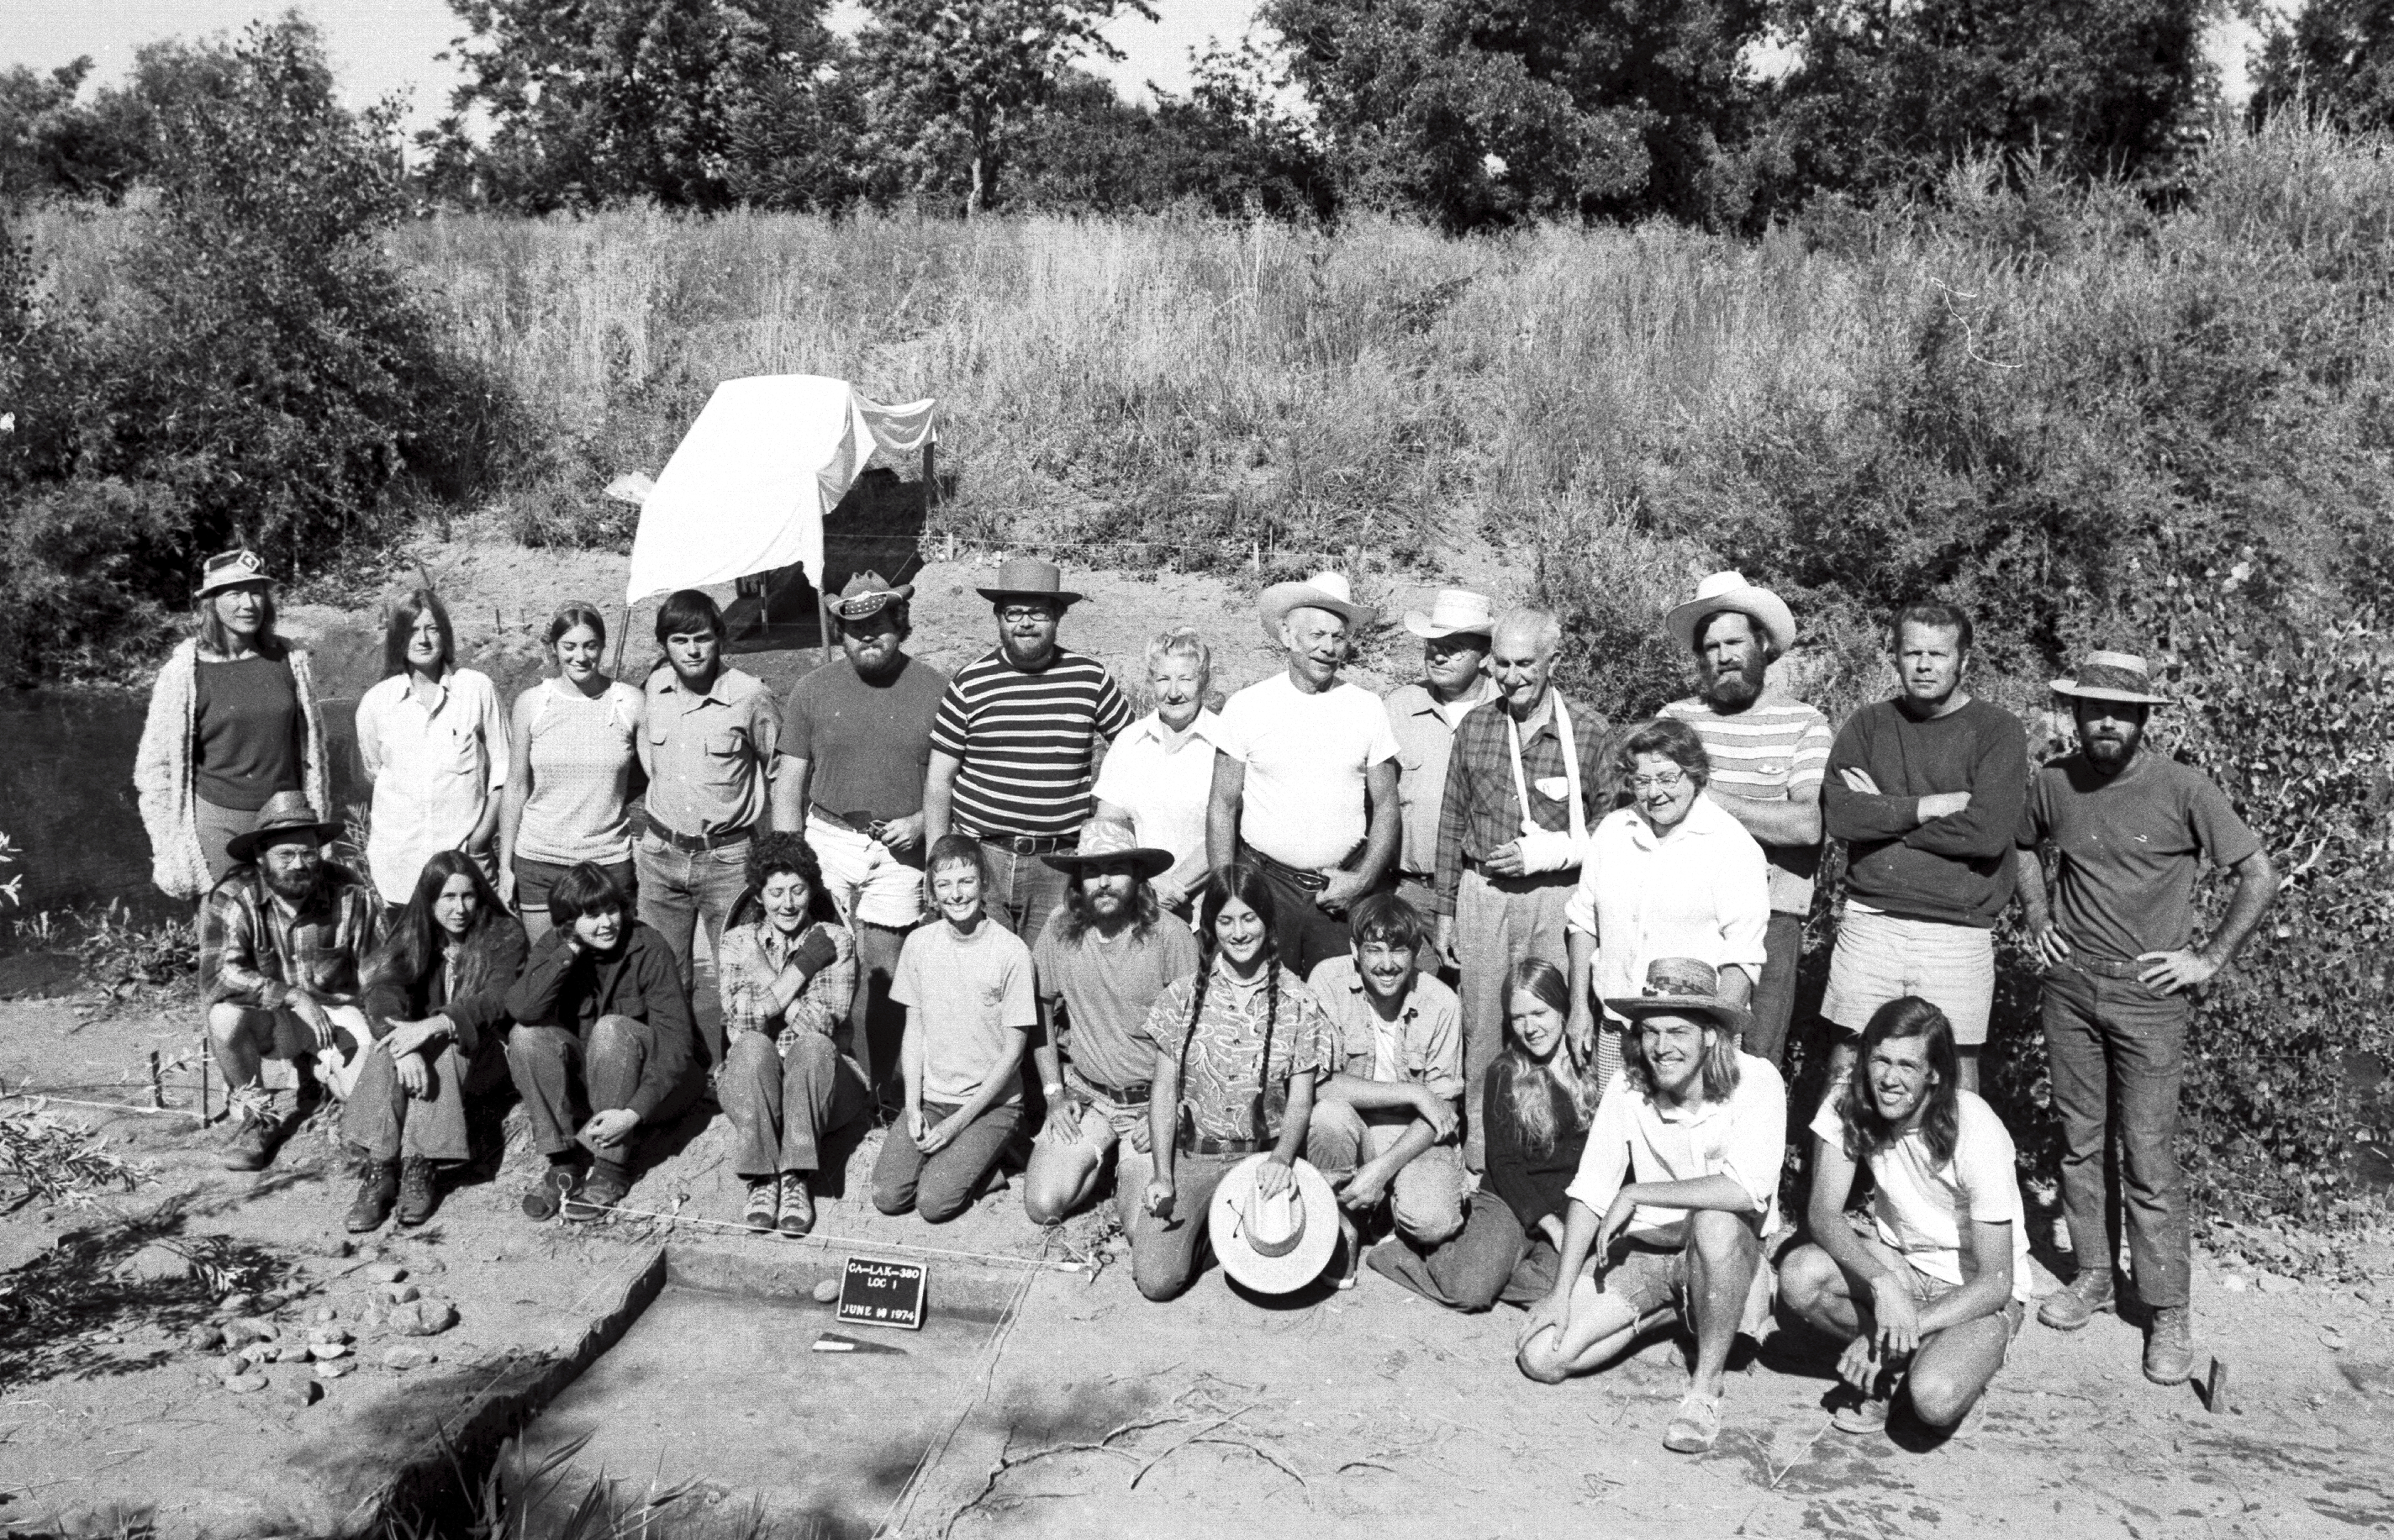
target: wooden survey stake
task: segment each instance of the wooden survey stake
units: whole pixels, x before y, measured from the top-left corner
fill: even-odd
[[[914,1330],[922,1327],[926,1311],[927,1268],[921,1265],[849,1257],[845,1262],[835,1319],[843,1323]]]

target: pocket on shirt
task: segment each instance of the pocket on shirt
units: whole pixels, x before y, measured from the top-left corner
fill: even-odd
[[[720,761],[730,761],[742,757],[746,750],[746,735],[743,729],[736,725],[727,725],[709,730],[704,741],[704,747],[709,757]]]

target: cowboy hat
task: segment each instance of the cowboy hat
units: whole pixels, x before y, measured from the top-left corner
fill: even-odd
[[[1665,616],[1665,630],[1683,650],[1692,650],[1698,624],[1713,614],[1730,611],[1746,615],[1761,627],[1776,652],[1782,655],[1794,647],[1796,626],[1790,608],[1773,591],[1748,584],[1739,572],[1716,573],[1700,580],[1693,598],[1673,608]]]
[[[2086,652],[2074,678],[2052,680],[2051,691],[2064,697],[2156,705],[2172,704],[2170,699],[2155,691],[2147,660],[2135,654],[2097,650]]]
[[[1495,617],[1492,601],[1487,597],[1467,590],[1450,588],[1439,590],[1429,612],[1408,612],[1401,622],[1407,631],[1426,639],[1463,634],[1489,635],[1493,632]]]
[[[1377,610],[1354,602],[1348,577],[1335,572],[1322,572],[1302,582],[1282,582],[1265,588],[1258,603],[1266,637],[1278,641],[1282,624],[1290,612],[1298,608],[1318,608],[1338,615],[1348,623],[1351,633],[1359,633],[1377,624]]]
[[[1300,1158],[1292,1164],[1292,1183],[1270,1199],[1257,1197],[1256,1177],[1269,1154],[1257,1153],[1240,1163],[1221,1178],[1213,1197],[1208,1218],[1210,1242],[1227,1275],[1257,1293],[1284,1294],[1303,1287],[1322,1275],[1340,1240],[1337,1201],[1326,1178],[1309,1163]]]
[[[981,596],[996,603],[1011,599],[1046,599],[1066,607],[1080,601],[1085,596],[1060,587],[1060,569],[1054,564],[1033,557],[1012,558],[1001,564],[994,585],[976,589]]]
[[[860,620],[878,612],[893,601],[903,602],[912,599],[914,590],[912,585],[892,585],[875,572],[866,571],[852,574],[838,595],[826,600],[826,607],[834,617],[843,620]]]
[[[1690,958],[1661,958],[1650,963],[1641,994],[1604,998],[1606,1009],[1634,1023],[1645,1017],[1661,1014],[1708,1016],[1718,1025],[1742,1033],[1750,1029],[1751,1012],[1719,996],[1717,970],[1709,964]]]
[[[1177,858],[1169,850],[1135,845],[1130,832],[1118,823],[1093,821],[1082,826],[1076,849],[1048,853],[1041,859],[1053,869],[1075,875],[1080,867],[1118,861],[1132,861],[1139,864],[1142,878],[1151,881],[1171,867]]]
[[[202,577],[194,592],[196,599],[224,588],[271,582],[263,559],[255,550],[238,548],[206,558]]]
[[[236,864],[252,862],[259,849],[278,836],[304,830],[320,841],[336,838],[344,832],[343,823],[321,820],[302,791],[284,791],[274,794],[259,812],[257,823],[250,831],[229,838],[225,849]]]

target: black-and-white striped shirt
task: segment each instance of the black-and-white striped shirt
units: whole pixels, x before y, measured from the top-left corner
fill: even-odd
[[[947,687],[932,727],[932,746],[962,761],[954,783],[951,815],[957,829],[981,836],[1072,836],[1093,814],[1092,770],[1098,741],[1114,739],[1131,721],[1131,711],[1106,669],[1095,660],[1059,648],[1042,669],[1029,672],[1011,664],[1001,646],[958,670]]]

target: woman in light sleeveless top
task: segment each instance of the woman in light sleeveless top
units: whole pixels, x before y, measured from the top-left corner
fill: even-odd
[[[502,839],[515,902],[530,938],[535,942],[549,930],[548,894],[557,880],[574,865],[585,862],[598,865],[628,898],[635,890],[628,805],[632,797],[643,698],[636,688],[611,678],[600,667],[606,640],[605,621],[594,604],[572,599],[558,608],[546,635],[559,672],[524,691],[514,704],[511,724],[512,772],[502,817]]]

